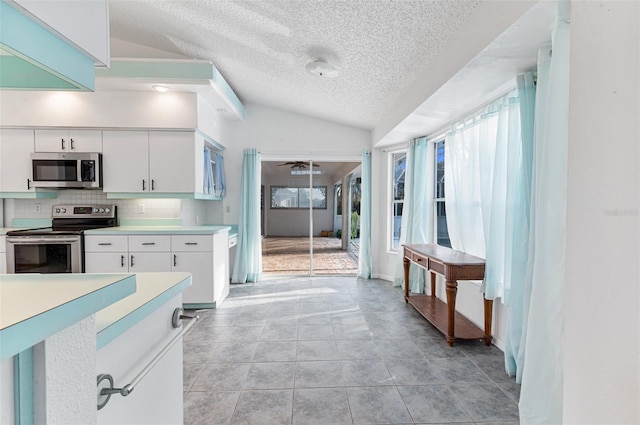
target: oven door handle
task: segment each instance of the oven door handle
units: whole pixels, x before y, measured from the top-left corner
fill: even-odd
[[[72,243],[79,242],[79,239],[50,238],[40,238],[36,239],[32,238],[25,238],[19,237],[15,238],[7,237],[6,240],[7,243],[18,244],[24,245],[25,244],[29,244],[52,243]]]

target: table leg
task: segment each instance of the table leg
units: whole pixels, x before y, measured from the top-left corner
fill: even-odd
[[[410,264],[410,260],[406,257],[404,257],[403,262],[404,274],[405,298],[405,302],[408,303],[409,291],[409,278]]]
[[[436,296],[435,289],[436,291],[436,275],[434,272],[430,272],[431,293],[431,296],[434,297]]]
[[[446,338],[447,342],[449,346],[453,346],[455,339],[455,307],[457,291],[457,281],[446,281],[446,289],[447,307],[448,323],[447,321],[448,328]]]
[[[492,327],[492,318],[493,300],[489,300],[485,298],[484,301],[484,334],[485,334],[484,338],[486,346],[490,346],[492,341],[492,335],[491,337]]]

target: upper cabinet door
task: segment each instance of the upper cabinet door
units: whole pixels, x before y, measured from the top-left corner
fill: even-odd
[[[149,140],[147,131],[103,131],[103,191],[108,192],[149,192],[151,185],[149,178]]]
[[[53,130],[35,130],[35,152],[75,152],[84,153],[89,152],[94,153],[98,153],[102,152],[102,131],[98,130],[78,130],[57,129]]]
[[[0,192],[33,192],[35,191],[31,185],[31,160],[30,156],[34,148],[34,130],[8,129],[2,129],[0,132]]]
[[[193,132],[167,132],[149,131],[149,166],[152,192],[173,193],[196,193],[196,175],[195,170],[197,166],[202,167],[202,164],[196,164],[196,139]]]

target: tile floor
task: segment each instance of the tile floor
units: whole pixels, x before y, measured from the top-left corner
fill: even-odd
[[[353,277],[276,278],[256,284],[232,285],[230,297],[217,309],[200,312],[202,319],[184,338],[184,424],[332,425],[353,424],[438,424],[449,423],[518,424],[519,385],[504,373],[502,352],[495,347],[487,347],[480,342],[457,342],[454,347],[448,347],[443,336],[403,301],[402,291],[381,280],[360,280]]]

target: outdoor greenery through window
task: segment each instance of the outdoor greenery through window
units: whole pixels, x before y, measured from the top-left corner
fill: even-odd
[[[447,224],[445,202],[445,153],[444,140],[435,143],[435,184],[434,193],[435,201],[436,225],[437,243],[442,246],[451,247],[448,231]]]
[[[312,205],[316,209],[327,209],[327,187],[323,186],[313,187],[313,189],[281,186],[271,186],[271,209],[308,209]]]
[[[391,237],[392,242],[391,247],[394,250],[399,249],[399,243],[401,228],[402,214],[404,202],[404,189],[406,166],[406,151],[391,154],[392,156],[392,173],[393,177],[392,210],[392,224],[391,228],[392,232]]]

